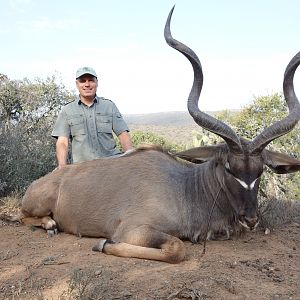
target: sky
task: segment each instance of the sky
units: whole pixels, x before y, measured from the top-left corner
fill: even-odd
[[[0,73],[7,75],[11,79],[22,79],[26,77],[32,80],[54,75],[70,90],[75,90],[75,74],[78,67],[87,66],[95,67],[99,80],[98,95],[114,100],[122,114],[136,114],[175,111],[187,111],[186,102],[192,85],[193,75],[190,63],[184,56],[167,45],[163,36],[164,25],[170,9],[175,5],[171,26],[173,37],[189,46],[198,56],[202,64],[204,76],[204,84],[199,103],[200,110],[210,111],[241,108],[250,103],[257,97],[282,91],[282,83],[284,71],[289,61],[300,49],[300,0],[294,0],[151,0],[91,0],[87,1],[67,0],[0,0],[0,34],[1,46]],[[300,68],[295,76],[295,91],[300,96]]]

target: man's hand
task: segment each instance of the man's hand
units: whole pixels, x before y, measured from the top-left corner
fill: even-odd
[[[58,165],[53,171],[59,170],[66,166],[66,164],[60,164],[62,165]]]
[[[134,149],[131,139],[131,138],[130,134],[126,131],[124,132],[122,132],[118,137],[121,145],[124,152],[128,152],[126,151],[130,150]]]

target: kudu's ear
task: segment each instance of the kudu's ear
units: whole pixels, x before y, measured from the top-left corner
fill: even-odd
[[[264,161],[267,166],[272,169],[275,173],[282,174],[290,173],[298,171],[300,171],[300,162],[299,160],[282,153],[266,150],[264,150]]]
[[[208,161],[216,157],[219,157],[221,152],[224,150],[224,145],[216,145],[214,146],[207,146],[192,148],[188,150],[176,153],[173,155],[175,156],[188,161],[195,163],[200,164],[206,161]]]

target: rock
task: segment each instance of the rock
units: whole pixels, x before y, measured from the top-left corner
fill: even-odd
[[[283,276],[275,276],[274,278],[273,276],[273,281],[276,282],[283,282],[284,280]]]
[[[229,267],[233,269],[234,268],[237,266],[237,261],[233,261],[235,262],[231,262],[229,265]]]

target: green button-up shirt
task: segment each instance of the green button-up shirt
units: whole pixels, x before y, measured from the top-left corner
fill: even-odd
[[[117,136],[125,131],[129,131],[129,129],[123,118],[115,104],[110,100],[96,96],[94,102],[91,106],[87,106],[79,100],[71,102],[64,106],[59,114],[51,135],[56,138],[62,136],[70,138],[72,143],[72,159],[74,163],[95,159],[101,157],[113,156],[121,153],[116,147],[116,143],[113,136],[113,131]]]

